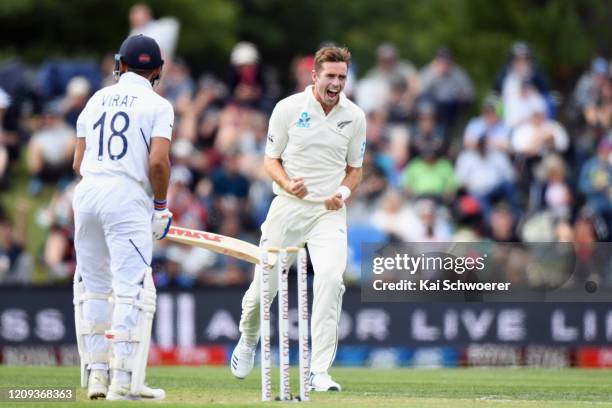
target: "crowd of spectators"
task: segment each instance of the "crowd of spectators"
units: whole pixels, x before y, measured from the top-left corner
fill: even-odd
[[[535,51],[520,41],[512,46],[497,78],[491,81],[489,94],[478,102],[470,77],[449,48],[440,48],[422,68],[402,58],[396,46],[387,42],[377,47],[375,67],[364,73],[352,71],[345,93],[364,109],[368,118],[364,179],[349,202],[349,231],[350,261],[346,276],[349,281],[359,280],[360,242],[494,241],[503,242],[574,242],[580,245],[579,255],[588,260],[599,242],[608,242],[612,235],[612,79],[608,60],[598,56],[577,82],[573,95],[564,95],[561,106],[548,85],[546,75],[537,64]],[[283,90],[275,72],[264,63],[255,43],[238,42],[229,56],[226,77],[192,73],[185,62],[173,56],[174,43],[165,46],[166,65],[157,91],[173,103],[176,116],[171,154],[172,172],[168,200],[176,225],[215,232],[257,243],[260,229],[272,197],[271,184],[262,169],[268,119],[276,100],[302,89],[310,82],[313,55],[297,56],[290,64],[292,83]],[[0,214],[0,282],[29,282],[33,263],[42,264],[50,281],[68,281],[75,269],[71,197],[76,181],[70,169],[76,119],[88,97],[98,88],[112,83],[112,57],[107,56],[99,66],[88,61],[49,61],[32,74],[18,61],[0,65],[0,188],[5,191],[14,186],[13,177],[19,157],[26,155],[29,193],[36,197],[47,184],[55,190],[50,204],[36,215],[36,222],[47,234],[43,248],[33,254],[26,251],[23,202],[10,218],[4,210]],[[251,278],[251,265],[203,250],[160,241],[155,245],[153,265],[158,286],[228,285],[248,283]],[[130,17],[136,27],[152,21],[146,9],[135,9]],[[589,279],[612,280],[609,263],[589,275]],[[159,25],[176,38],[178,28],[171,18]]]

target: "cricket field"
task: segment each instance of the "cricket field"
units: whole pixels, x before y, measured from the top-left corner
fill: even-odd
[[[344,389],[339,393],[312,393],[310,402],[304,404],[308,407],[372,407],[376,408],[391,407],[506,407],[612,407],[612,370],[505,368],[399,369],[336,368],[331,373]],[[257,366],[247,380],[238,380],[233,378],[228,367],[153,367],[148,370],[148,382],[150,386],[165,388],[168,397],[162,401],[149,403],[156,407],[241,407],[275,405],[282,404],[278,402],[260,403],[260,376]],[[147,403],[94,401],[87,400],[85,390],[78,388],[79,376],[77,367],[32,367],[0,366],[0,388],[14,387],[25,388],[77,387],[77,402],[0,402],[0,407],[66,407],[70,408],[102,406],[143,406]],[[297,369],[292,374],[293,391],[297,390]],[[278,392],[278,373],[276,369],[274,387]]]

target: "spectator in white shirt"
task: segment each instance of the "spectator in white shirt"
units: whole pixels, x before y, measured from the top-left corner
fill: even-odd
[[[554,120],[546,118],[546,107],[544,103],[537,103],[531,108],[533,109],[530,120],[517,128],[512,135],[512,149],[516,154],[528,157],[540,157],[549,152],[563,152],[568,149],[569,141],[567,133],[561,124]]]

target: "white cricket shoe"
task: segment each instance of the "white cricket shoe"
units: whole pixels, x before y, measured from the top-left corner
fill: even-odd
[[[330,378],[332,377],[326,372],[321,373],[311,373],[310,378],[310,390],[319,392],[336,391],[341,391],[341,386]]]
[[[234,376],[239,379],[243,379],[253,370],[257,344],[248,344],[242,335],[232,354],[230,363],[231,367],[231,371]]]
[[[130,384],[128,383],[123,384],[118,382],[113,379],[109,388],[106,400],[140,400],[144,401],[149,400],[161,400],[165,398],[165,391],[161,389],[150,388],[145,384],[138,395],[130,394]]]
[[[93,400],[99,398],[103,399],[106,397],[108,390],[109,375],[107,370],[99,370],[95,369],[90,371],[88,382],[87,392],[88,398]]]

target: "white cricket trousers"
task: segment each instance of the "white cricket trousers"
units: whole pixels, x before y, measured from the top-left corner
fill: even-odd
[[[75,189],[73,204],[75,223],[75,246],[78,272],[82,278],[87,292],[114,294],[123,297],[137,297],[146,269],[151,262],[152,254],[152,231],[151,227],[152,207],[151,199],[140,185],[132,180],[118,177],[100,178],[82,179]],[[130,330],[138,324],[139,309],[129,304],[115,304],[114,309],[106,300],[87,300],[83,306],[83,319],[97,323],[106,323],[112,321],[111,327],[115,330]],[[85,339],[88,351],[101,352],[107,348],[103,335],[88,335]],[[133,352],[133,343],[119,342],[114,345],[115,356],[119,358],[128,358]]]
[[[342,298],[344,292],[343,277],[347,261],[346,207],[336,211],[325,210],[324,204],[308,202],[296,198],[277,196],[273,201],[261,229],[262,233],[260,248],[275,247],[284,248],[294,246],[302,247],[307,243],[314,271],[313,302],[311,320],[311,336],[312,341],[311,372],[325,372],[331,367],[336,353],[338,342],[338,326],[341,312]],[[242,313],[239,330],[250,344],[256,343],[259,337],[260,266],[256,266],[253,280],[242,301]],[[277,289],[276,269],[274,267],[271,282],[271,293],[275,296]],[[288,261],[295,262],[295,255]]]

